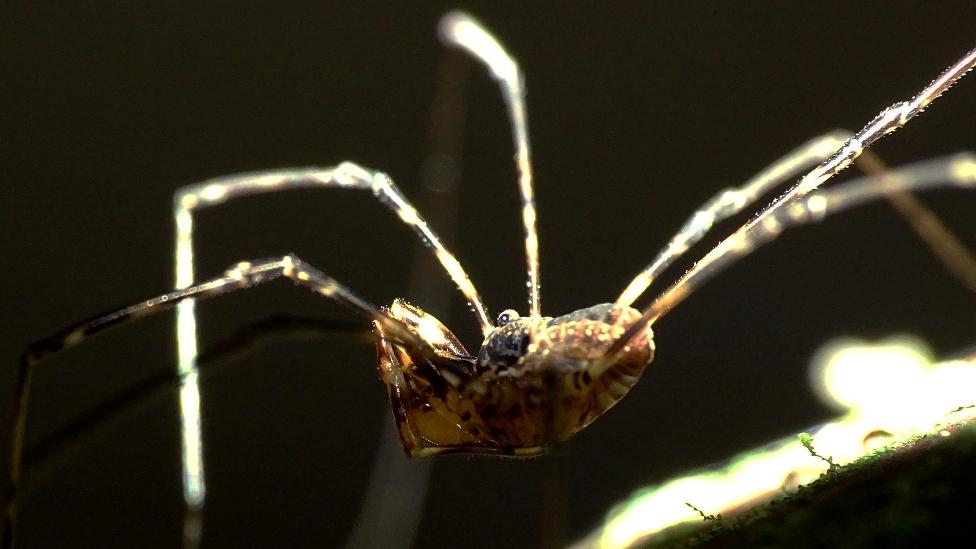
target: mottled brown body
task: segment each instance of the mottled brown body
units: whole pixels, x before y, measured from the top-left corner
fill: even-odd
[[[615,304],[598,305],[559,317],[531,317],[515,319],[489,333],[476,357],[470,356],[454,335],[433,317],[418,308],[397,299],[389,310],[390,314],[420,334],[431,346],[424,350],[395,344],[376,326],[378,360],[381,376],[387,385],[404,448],[413,458],[453,452],[529,455],[541,453],[548,444],[568,439],[606,411],[628,392],[653,357],[654,345],[650,330],[630,344],[612,363],[605,364],[600,361],[609,345],[640,317],[638,310]]]

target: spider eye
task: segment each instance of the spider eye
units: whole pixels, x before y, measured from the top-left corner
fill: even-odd
[[[500,327],[504,326],[519,318],[518,313],[514,310],[511,309],[501,312],[497,318],[496,324]]]

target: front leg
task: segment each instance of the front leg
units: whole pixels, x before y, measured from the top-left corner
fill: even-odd
[[[364,300],[340,283],[294,255],[288,255],[280,258],[239,263],[220,276],[186,288],[170,292],[78,322],[30,345],[22,353],[15,390],[9,459],[3,535],[5,548],[12,544],[15,513],[14,505],[20,479],[30,382],[34,367],[44,359],[83,342],[87,338],[124,323],[168,310],[189,299],[206,299],[253,287],[283,277],[309,289],[318,294],[336,301],[362,316],[378,324],[391,339],[422,352],[429,348],[416,334],[372,304]]]

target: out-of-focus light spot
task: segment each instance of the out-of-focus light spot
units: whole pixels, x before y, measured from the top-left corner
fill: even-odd
[[[976,182],[976,160],[973,159],[972,155],[967,154],[960,157],[958,161],[954,165],[953,169],[955,177],[961,181],[968,182]]]
[[[952,435],[943,425],[976,420],[976,356],[965,360],[934,362],[926,345],[914,338],[903,336],[873,344],[852,340],[831,343],[818,353],[811,368],[811,383],[824,402],[845,413],[840,418],[809,430],[815,452],[840,466],[870,454],[881,446],[901,442],[921,434]],[[676,478],[660,485],[644,488],[614,509],[602,527],[574,546],[579,547],[622,548],[652,539],[663,530],[681,523],[701,521],[701,516],[687,502],[710,515],[723,514],[766,501],[818,478],[829,467],[825,460],[814,456],[796,437],[791,436],[734,457],[724,464]]]

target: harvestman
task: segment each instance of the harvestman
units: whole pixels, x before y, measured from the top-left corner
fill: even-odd
[[[856,134],[836,130],[809,141],[737,188],[723,190],[692,215],[655,258],[612,303],[597,305],[554,318],[541,315],[538,243],[522,74],[514,60],[478,22],[462,13],[450,13],[440,21],[441,39],[483,61],[501,86],[513,130],[529,280],[529,314],[521,318],[513,309],[502,312],[493,323],[466,271],[387,175],[347,162],[331,168],[300,168],[222,177],[180,189],[175,195],[177,290],[77,323],[29,346],[24,353],[17,385],[5,537],[9,543],[26,421],[26,406],[32,368],[41,360],[107,328],[179,305],[177,317],[184,449],[184,492],[188,508],[202,506],[204,494],[196,358],[195,300],[255,286],[282,277],[343,305],[373,322],[380,374],[386,385],[404,449],[412,458],[457,452],[526,456],[541,453],[548,444],[568,439],[613,406],[634,385],[654,354],[652,325],[711,277],[790,227],[813,222],[866,201],[939,186],[976,186],[976,155],[965,153],[886,171],[874,161],[877,172],[827,190],[817,190],[829,178],[846,168],[876,140],[902,126],[976,65],[976,49],[970,51],[911,99],[890,105]],[[239,196],[310,187],[333,187],[368,191],[418,234],[468,301],[485,338],[474,356],[432,315],[398,298],[382,309],[363,300],[346,287],[296,256],[241,262],[217,278],[194,284],[192,236],[192,212]],[[797,183],[711,250],[640,312],[632,307],[661,272],[699,240],[719,221],[737,214],[779,186],[801,176]],[[944,254],[951,268],[956,262],[951,251]]]

